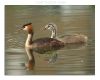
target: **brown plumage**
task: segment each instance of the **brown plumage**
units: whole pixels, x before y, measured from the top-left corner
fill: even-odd
[[[89,38],[85,35],[81,34],[74,34],[64,35],[60,37],[57,37],[57,28],[56,24],[52,23],[50,23],[46,25],[45,28],[46,29],[50,30],[52,32],[51,37],[52,38],[56,39],[64,43],[64,44],[73,43],[86,43],[88,39]]]
[[[25,24],[23,27],[23,31],[24,30],[28,32],[28,36],[25,44],[26,49],[27,47],[34,50],[35,51],[39,53],[44,53],[48,51],[55,50],[62,48],[64,45],[64,43],[55,39],[51,38],[43,38],[37,39],[33,41],[32,39],[33,35],[32,23],[27,23],[29,24]]]
[[[52,38],[42,38],[34,40],[32,46],[33,44],[33,50],[39,53],[44,53],[50,51],[57,50],[63,47],[64,47],[64,46],[63,42],[57,40]]]
[[[34,67],[35,61],[34,56],[32,52],[34,51],[42,54],[48,52],[48,51],[52,51],[57,50],[63,47],[64,47],[64,43],[58,40],[51,38],[43,38],[37,39],[33,41],[32,39],[33,37],[33,32],[34,34],[32,27],[32,23],[28,23],[28,24],[23,25],[22,29],[23,27],[23,30],[28,32],[28,36],[25,43],[25,48],[27,55],[29,59],[28,64],[27,62],[26,66],[28,69],[32,69],[33,65]]]

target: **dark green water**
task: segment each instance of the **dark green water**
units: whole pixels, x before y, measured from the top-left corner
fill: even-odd
[[[81,75],[91,75],[95,74],[95,48],[94,43],[95,35],[94,37],[95,25],[94,21],[95,17],[95,7],[93,6],[86,6],[88,5],[80,6],[36,6],[7,6],[6,4],[5,9],[5,74],[8,75],[38,75],[42,74],[43,75],[50,74],[54,75],[58,74],[61,75],[63,74],[68,75],[72,75],[76,74]],[[64,48],[57,51],[55,52],[58,54],[58,58],[56,62],[52,64],[48,63],[47,61],[49,54],[41,54],[33,53],[35,58],[35,65],[34,70],[28,71],[26,71],[24,66],[21,64],[27,61],[27,58],[26,53],[24,49],[24,45],[27,35],[26,33],[20,30],[21,26],[26,23],[27,23],[32,21],[34,30],[35,31],[34,38],[35,39],[43,37],[48,37],[52,34],[48,31],[44,31],[42,30],[46,24],[50,23],[51,22],[55,23],[58,27],[58,35],[73,34],[79,33],[87,35],[89,40],[87,44],[83,45],[73,44],[75,45],[68,45]]]

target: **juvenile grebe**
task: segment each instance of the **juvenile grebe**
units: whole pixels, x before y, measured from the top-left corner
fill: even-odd
[[[71,43],[86,43],[88,38],[87,37],[87,36],[80,34],[74,34],[66,35],[59,37],[57,37],[57,28],[56,24],[52,23],[50,23],[46,25],[45,28],[46,29],[50,30],[52,32],[51,37],[52,38],[56,39],[64,43],[64,44]]]
[[[42,54],[49,51],[57,50],[63,47],[64,47],[64,43],[58,40],[51,38],[42,38],[34,40],[35,41],[32,40],[33,36],[34,33],[32,32],[34,32],[32,28],[32,23],[28,23],[28,24],[23,25],[23,27],[22,27],[24,31],[27,31],[28,32],[28,36],[25,43],[25,47],[27,54],[27,55],[29,59],[29,64],[28,62],[27,66],[29,69],[32,65],[31,66],[32,62],[33,60],[34,62],[34,57],[32,53],[34,51]]]

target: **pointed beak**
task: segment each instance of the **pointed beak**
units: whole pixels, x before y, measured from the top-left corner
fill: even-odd
[[[24,28],[24,26],[22,26],[21,29],[22,31]]]
[[[42,29],[45,30],[46,30],[46,28]]]
[[[48,26],[47,24],[46,26],[44,26],[43,30],[47,30]]]
[[[23,30],[23,27],[21,27],[21,30]]]
[[[45,26],[42,30],[46,30]]]

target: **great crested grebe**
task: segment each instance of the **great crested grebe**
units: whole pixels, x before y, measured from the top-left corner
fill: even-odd
[[[33,60],[34,62],[34,57],[32,53],[34,51],[42,54],[49,51],[57,50],[63,47],[64,47],[64,43],[58,40],[51,38],[40,38],[33,41],[33,38],[32,40],[34,32],[32,28],[32,23],[29,23],[24,25],[23,26],[22,28],[23,30],[28,32],[28,36],[25,43],[25,47],[29,61],[27,65],[27,66],[29,69],[32,65],[31,66],[32,62]]]
[[[71,43],[86,43],[88,38],[87,37],[87,36],[80,34],[74,34],[66,35],[59,37],[57,37],[57,28],[56,24],[52,23],[50,23],[46,25],[45,28],[46,29],[50,30],[52,32],[51,37],[52,38],[56,39],[64,43],[64,44]]]

